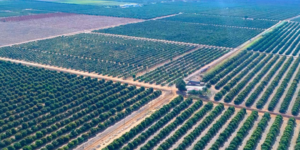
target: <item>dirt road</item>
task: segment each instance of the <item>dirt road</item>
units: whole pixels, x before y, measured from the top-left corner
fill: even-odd
[[[119,137],[128,131],[133,127],[138,124],[152,112],[161,107],[177,96],[170,91],[164,93],[161,97],[150,102],[148,104],[124,119],[120,121],[113,126],[100,133],[95,137],[82,144],[81,146],[75,149],[76,150],[85,150],[100,149],[106,146],[112,142],[115,139]]]
[[[220,64],[224,61],[240,51],[243,50],[250,44],[257,39],[263,37],[261,36],[268,32],[269,32],[275,28],[280,24],[282,23],[281,21],[266,30],[265,31],[261,33],[249,40],[238,47],[234,49],[228,53],[219,58],[208,64],[203,67],[197,71],[185,78],[186,82],[187,81],[200,74],[207,71],[212,68]]]
[[[295,118],[296,120],[300,120],[300,116],[295,116],[286,114],[276,113],[278,112],[273,112],[265,110],[261,110],[256,108],[252,108],[246,107],[239,105],[231,104],[223,102],[216,101],[202,98],[200,99],[207,102],[209,102],[209,101],[215,104],[217,104],[221,103],[225,105],[226,106],[232,106],[236,108],[244,108],[249,111],[258,111],[260,113],[270,113],[272,115],[280,115],[286,118]]]
[[[93,34],[97,34],[110,36],[126,38],[128,39],[141,40],[149,41],[160,42],[175,44],[181,45],[194,46],[199,46],[211,48],[218,48],[231,49],[233,49],[228,47],[224,47],[209,45],[199,44],[183,42],[172,41],[166,40],[156,39],[141,37],[130,36],[124,35],[114,34],[104,33],[92,32]]]
[[[165,87],[158,85],[144,83],[136,81],[125,80],[120,78],[115,78],[113,77],[100,75],[95,73],[91,73],[75,70],[58,67],[54,66],[44,65],[36,63],[28,62],[20,60],[16,60],[7,58],[0,57],[0,60],[13,62],[18,63],[29,66],[31,66],[53,70],[61,72],[69,73],[78,75],[87,76],[93,78],[95,78],[109,80],[116,82],[120,82],[125,83],[132,85],[139,86],[143,86],[147,88],[151,88],[164,91],[172,91],[177,89],[170,87]]]

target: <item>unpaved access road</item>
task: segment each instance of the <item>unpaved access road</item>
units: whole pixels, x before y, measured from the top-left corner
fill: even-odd
[[[172,92],[168,91],[169,92],[166,92],[160,97],[148,103],[148,104],[124,119],[120,121],[111,127],[100,133],[94,138],[90,139],[79,147],[74,150],[84,150],[101,149],[108,145],[109,144],[115,139],[119,137],[130,130],[133,127],[140,123],[150,112],[154,111],[170,101],[176,97]]]
[[[242,50],[244,50],[250,44],[254,41],[260,38],[266,33],[271,31],[283,22],[281,21],[279,22],[258,35],[247,41],[238,47],[232,50],[228,53],[219,58],[208,64],[204,66],[200,69],[192,74],[185,78],[186,82],[187,80],[191,80],[193,77],[205,72],[206,72],[212,68],[220,64],[226,60]]]
[[[300,116],[295,116],[286,114],[276,113],[278,112],[273,112],[266,110],[262,109],[262,110],[256,108],[252,108],[246,107],[239,105],[231,104],[223,102],[211,100],[209,99],[202,98],[200,99],[206,102],[211,102],[215,104],[217,104],[221,103],[225,105],[226,106],[232,106],[236,108],[244,108],[249,111],[258,111],[260,113],[270,113],[272,115],[281,115],[282,117],[289,118],[295,118],[296,120],[300,120]]]
[[[4,61],[8,61],[16,63],[19,63],[24,65],[31,66],[53,70],[61,72],[69,73],[83,76],[88,77],[101,79],[110,80],[116,82],[126,83],[132,85],[138,86],[142,86],[147,88],[151,88],[164,91],[176,91],[176,89],[172,87],[165,87],[158,85],[149,84],[136,81],[126,80],[119,78],[115,78],[113,77],[100,75],[95,73],[91,73],[75,70],[58,67],[54,66],[44,65],[36,63],[28,62],[20,60],[16,60],[7,58],[0,57],[0,60]]]
[[[80,75],[88,77],[101,79],[110,80],[116,82],[126,83],[132,85],[139,86],[143,86],[147,88],[152,88],[157,90],[168,91],[172,92],[174,94],[172,95],[177,95],[176,93],[177,89],[173,87],[168,87],[157,85],[149,84],[136,81],[126,80],[123,79],[106,76],[101,75],[93,73],[84,72],[82,71],[74,70],[63,68],[53,66],[45,65],[34,63],[24,61],[20,60],[16,60],[7,58],[0,57],[0,60],[4,61],[8,61],[18,63],[22,63],[20,64],[31,66],[43,68],[56,71],[74,74]],[[238,105],[230,104],[216,101],[202,98],[200,98],[204,101],[210,101],[216,104],[222,103],[226,106],[233,106],[237,108],[244,108],[251,111],[257,110],[258,112],[263,113],[267,112],[274,115],[281,115],[284,117],[290,118],[293,117],[298,120],[300,120],[300,115],[299,117],[286,114],[277,113],[264,110],[260,110],[255,108],[250,108]]]

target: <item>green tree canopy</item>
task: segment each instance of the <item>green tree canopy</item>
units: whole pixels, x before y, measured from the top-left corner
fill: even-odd
[[[186,91],[186,84],[182,79],[178,79],[176,82],[176,88],[180,91]]]

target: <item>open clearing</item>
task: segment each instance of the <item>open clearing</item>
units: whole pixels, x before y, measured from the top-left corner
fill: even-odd
[[[33,19],[15,22],[0,22],[0,46],[27,41],[48,37],[60,35],[77,32],[85,32],[89,30],[99,29],[122,25],[130,23],[139,22],[144,20],[134,19],[122,18],[101,16],[81,15],[76,15],[72,15],[60,16],[40,18],[41,19]],[[30,17],[34,17],[33,15]]]

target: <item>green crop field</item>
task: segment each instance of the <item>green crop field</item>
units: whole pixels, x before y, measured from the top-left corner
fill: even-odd
[[[248,46],[248,50],[250,50],[269,53],[286,55],[299,56],[300,46],[299,44],[300,40],[299,34],[300,24],[295,22],[289,23],[285,22],[280,26],[274,29],[272,32],[268,33],[262,38],[249,47]]]
[[[169,104],[160,109],[142,122],[104,148],[104,150],[130,150],[138,148],[142,150],[156,149],[159,150],[167,150],[171,149],[180,150],[190,149],[195,150],[205,149],[214,150],[222,149],[229,150],[236,150],[241,149],[245,150],[262,149],[266,150],[277,149],[287,150],[290,149],[299,149],[299,129],[299,124],[297,124],[295,118],[286,119],[281,116],[272,116],[268,113],[262,114],[255,111],[249,112],[244,109],[239,109],[232,107],[226,107],[222,104],[215,105],[211,102],[205,103],[200,100],[195,102],[191,99],[182,100],[182,97],[178,97]]]
[[[249,29],[230,27],[217,26],[197,24],[198,23],[189,23],[183,22],[167,21],[157,20],[155,21],[148,21],[140,23],[124,25],[122,26],[106,29],[95,31],[97,32],[126,35],[133,36],[167,40],[174,41],[193,43],[209,45],[221,46],[226,47],[236,47],[240,45],[263,31],[264,30],[258,29]]]
[[[198,70],[207,64],[208,64],[214,60],[217,59],[229,51],[228,49],[214,48],[200,48],[200,49],[186,55],[176,60],[170,62],[161,67],[157,68],[156,69],[136,78],[135,80],[137,80],[141,82],[152,83],[171,86],[174,85],[177,80],[186,77],[192,73]]]
[[[300,67],[299,66],[300,58],[296,58],[272,54],[250,52],[242,51],[242,52],[225,63],[218,69],[204,76],[203,81],[212,84],[216,90],[220,90],[214,95],[214,100],[249,107],[266,110],[279,113],[286,113],[290,115],[298,116],[300,110],[299,99],[300,101],[299,92]]]
[[[295,0],[0,0],[0,25],[1,29],[0,48],[0,150],[293,150],[300,150],[300,0]],[[122,6],[124,4],[137,4],[137,6],[130,5]]]
[[[42,1],[28,0],[19,0],[13,1],[5,0],[0,2],[0,12],[4,11],[29,9],[42,11],[47,12],[57,12],[72,13],[92,15],[99,15],[119,17],[135,18],[144,19],[148,19],[167,15],[176,14],[182,12],[192,13],[197,12],[197,13],[216,8],[220,7],[214,3],[207,2],[195,3],[187,3],[179,2],[150,4],[146,4],[141,7],[136,7],[122,8],[118,6],[93,5],[87,5],[67,3],[62,3]],[[73,0],[74,2],[83,3],[87,3],[87,1],[81,1]],[[26,15],[26,13],[22,13],[18,14],[14,14],[17,16],[22,15]],[[120,3],[116,2],[112,1],[108,3]],[[13,16],[13,14],[7,14],[7,16]],[[228,6],[231,6],[235,4],[230,4]],[[226,7],[226,6],[221,6],[221,8]],[[5,17],[5,15],[2,16]]]
[[[126,2],[118,2],[114,1],[98,0],[40,0],[38,1],[53,2],[60,3],[75,4],[91,5],[119,5],[126,4]]]
[[[286,3],[270,4],[258,1],[251,2],[247,1],[231,1],[226,3],[218,1],[209,1],[191,2],[187,3],[178,1],[174,2],[167,1],[166,3],[161,3],[161,1],[139,0],[140,1],[134,0],[90,0],[86,1],[74,0],[45,0],[41,1],[35,0],[17,0],[13,1],[3,0],[0,3],[0,11],[2,15],[0,17],[25,15],[30,14],[30,12],[25,12],[24,9],[32,9],[31,13],[60,12],[94,15],[99,15],[134,18],[147,19],[166,15],[182,13],[194,13],[209,14],[227,16],[247,17],[257,19],[264,19],[283,20],[300,14],[300,11],[295,4]],[[143,4],[142,7],[136,7],[122,8],[117,5],[125,3],[136,3]]]
[[[171,59],[176,56],[187,52],[196,47],[192,46],[185,46],[160,42],[156,42],[139,40],[134,40],[95,34],[79,34],[72,36],[67,36],[34,42],[24,44],[10,47],[5,47],[0,49],[0,56],[15,59],[62,67],[91,72],[95,72],[104,75],[123,77],[130,77],[139,72],[147,69],[155,65]]]
[[[26,2],[19,2],[21,3],[12,1],[6,0],[2,0],[4,1],[0,1],[0,17],[20,16],[27,15],[38,14],[52,12],[44,9],[39,9],[31,7],[28,7],[28,5],[26,5]]]
[[[178,15],[176,16],[163,19],[163,20],[172,21],[186,22],[195,23],[212,24],[219,25],[234,26],[252,28],[258,28],[265,29],[270,27],[277,23],[278,21],[258,20],[251,20],[241,17],[220,16],[214,15],[193,14],[181,14],[183,15]]]
[[[0,118],[0,148],[3,150],[20,149],[27,150],[43,149],[52,150],[64,146],[63,150],[71,149],[104,130],[133,112],[160,95],[162,91],[155,91],[152,89],[139,88],[125,84],[115,83],[108,81],[79,77],[69,74],[53,71],[4,62],[0,61],[0,78],[1,82],[0,87],[2,89],[0,95],[1,99]]]
[[[257,19],[265,19],[278,20],[282,20],[290,18],[299,15],[300,13],[299,7],[297,5],[299,4],[291,4],[282,2],[276,3],[275,2],[271,4],[269,2],[265,3],[255,2],[249,3],[244,3],[244,5],[237,7],[230,7],[210,10],[205,12],[204,14],[211,14],[224,16],[228,16],[245,17]]]
[[[300,22],[300,18],[299,17],[294,19],[293,20],[293,21]]]

